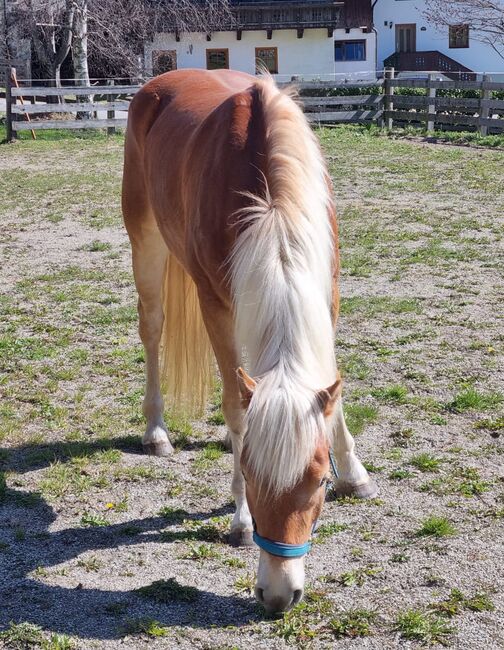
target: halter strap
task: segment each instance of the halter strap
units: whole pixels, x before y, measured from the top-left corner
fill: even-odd
[[[303,556],[309,552],[312,545],[310,540],[302,544],[290,544],[271,540],[262,536],[257,532],[255,519],[253,519],[253,539],[256,545],[270,554],[275,556],[287,558],[298,558]],[[329,459],[331,468],[335,477],[338,478],[337,466],[331,448],[329,451]],[[315,520],[312,529],[312,536],[316,528],[318,520]],[[326,495],[329,489],[329,483],[326,483]]]

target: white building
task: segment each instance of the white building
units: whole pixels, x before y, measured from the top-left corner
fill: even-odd
[[[232,0],[234,20],[228,30],[209,33],[162,33],[156,34],[152,42],[145,44],[145,66],[147,75],[160,73],[177,68],[232,68],[253,74],[264,65],[279,81],[289,81],[294,77],[306,80],[315,79],[339,79],[356,80],[374,78],[376,66],[376,35],[372,28],[371,0],[349,0],[342,2],[327,0]]]
[[[437,28],[425,19],[426,3],[421,0],[377,0],[374,4],[374,26],[378,35],[378,51],[377,62],[379,69],[390,64],[398,70],[419,71],[473,72],[504,73],[504,61],[492,47],[478,41],[472,32],[470,25],[454,25],[449,27]]]

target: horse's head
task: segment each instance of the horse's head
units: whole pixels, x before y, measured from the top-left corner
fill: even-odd
[[[329,437],[327,433],[333,409],[341,393],[340,378],[326,390],[312,393],[310,414],[317,424],[314,441],[295,481],[280,491],[270,484],[265,485],[264,475],[254,466],[250,451],[254,441],[246,441],[241,460],[242,471],[246,482],[247,499],[255,529],[254,540],[261,547],[255,595],[269,613],[286,611],[302,599],[304,586],[304,555],[309,551],[312,532],[323,507],[329,473]],[[245,408],[253,405],[256,382],[240,370],[239,381]],[[285,467],[280,464],[292,462],[287,447],[270,466],[270,472],[276,468],[280,473]],[[278,431],[263,432],[265,438],[274,438]],[[249,435],[255,435],[257,431],[248,431]],[[290,433],[295,438],[295,431]]]

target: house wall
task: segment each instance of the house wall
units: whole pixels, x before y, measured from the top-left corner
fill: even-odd
[[[243,31],[241,41],[237,40],[236,31],[212,33],[212,39],[209,43],[203,34],[192,33],[181,36],[180,42],[176,42],[174,34],[163,33],[157,34],[152,42],[146,44],[145,49],[146,74],[152,74],[152,52],[158,50],[175,50],[177,54],[177,68],[206,68],[206,49],[229,48],[229,67],[253,74],[255,73],[255,47],[278,47],[278,80],[289,80],[294,76],[299,76],[305,79],[351,75],[364,78],[373,77],[376,64],[375,33],[366,34],[358,27],[346,34],[344,29],[334,30],[333,37],[328,37],[327,29],[305,29],[303,38],[297,38],[296,30],[281,30],[273,31],[271,40],[267,39],[266,31]],[[350,62],[334,62],[334,40],[366,40],[366,61]],[[367,71],[367,75],[360,75],[363,71]]]
[[[417,24],[416,35],[416,51],[429,51],[436,50],[457,61],[475,72],[504,72],[504,61],[491,47],[477,41],[470,35],[469,40],[470,48],[449,48],[449,41],[448,28],[437,29],[422,16],[426,3],[419,0],[378,0],[374,10],[374,25],[378,35],[378,54],[377,61],[379,69],[383,68],[383,60],[395,52],[395,24],[412,23]],[[386,20],[390,26],[384,25]],[[425,31],[421,30],[425,27]]]

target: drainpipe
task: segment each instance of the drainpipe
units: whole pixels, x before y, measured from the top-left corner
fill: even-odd
[[[374,0],[372,3],[371,7],[372,13],[372,26],[371,28],[375,35],[375,69],[377,69],[378,57],[378,34],[376,29],[374,25],[374,9],[376,5],[378,2],[378,0]]]

